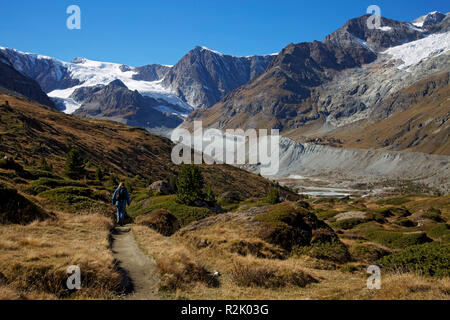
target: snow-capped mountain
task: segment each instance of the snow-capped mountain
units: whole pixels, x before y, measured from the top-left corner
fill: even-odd
[[[406,69],[419,63],[424,60],[428,59],[431,57],[440,55],[450,50],[450,32],[443,32],[445,33],[432,34],[420,40],[414,41],[390,48],[382,53],[392,56],[392,60],[400,61],[399,68]]]
[[[106,85],[98,85],[90,87],[82,87],[77,89],[72,93],[71,98],[80,103],[80,107],[73,114],[77,116],[100,119],[107,119],[127,124],[144,128],[152,132],[165,135],[173,128],[177,127],[184,119],[180,115],[186,111],[179,106],[167,104],[161,105],[161,101],[141,94],[136,90],[130,90],[122,81],[117,79]]]
[[[436,111],[449,106],[449,102],[429,97],[437,92],[442,96],[448,88],[450,68],[450,32],[449,15],[433,13],[425,16],[423,24],[397,21],[384,18],[380,29],[370,29],[367,25],[368,15],[349,20],[344,26],[320,41],[287,45],[273,60],[266,70],[251,82],[233,91],[211,108],[195,110],[182,126],[190,128],[194,120],[202,120],[204,126],[221,129],[236,128],[278,128],[283,134],[298,140],[307,137],[341,136],[350,139],[358,140],[354,135],[356,129],[376,123],[427,101],[427,107],[436,105]],[[394,132],[391,139],[381,140],[381,146],[404,146],[415,147],[420,144],[436,144],[447,138],[441,134],[448,129],[447,117],[427,111],[423,116],[424,121],[418,129],[436,123],[443,126],[422,134],[420,138],[411,134],[411,142],[400,141],[402,136],[417,131],[401,121],[408,120],[407,114],[400,121],[398,128],[406,127],[405,132]]]
[[[19,72],[13,67],[11,62],[0,51],[0,92],[5,93],[11,93],[18,94],[25,97],[29,99],[50,107],[54,109],[55,105],[42,90],[38,83],[32,79],[26,76]]]
[[[57,104],[65,113],[72,113],[80,107],[80,103],[70,97],[75,90],[84,87],[89,87],[97,85],[106,85],[115,80],[120,80],[131,90],[136,90],[143,95],[159,100],[161,105],[177,105],[184,110],[183,114],[191,112],[192,108],[183,101],[176,95],[166,88],[161,85],[161,80],[152,81],[140,80],[143,78],[148,78],[149,68],[147,66],[135,68],[116,63],[112,63],[95,61],[82,58],[77,58],[70,62],[65,62],[49,57],[36,54],[22,52],[12,49],[0,47],[0,51],[10,60],[15,69],[37,81],[43,89]],[[163,69],[168,69],[168,66],[159,68],[154,66],[153,69],[159,72]]]
[[[214,104],[227,93],[251,80],[264,71],[275,55],[260,56],[238,57],[223,54],[205,47],[197,47],[184,56],[175,66],[170,66],[154,64],[138,67],[132,67],[117,63],[95,61],[83,58],[76,58],[71,62],[66,62],[46,56],[0,47],[0,51],[9,59],[14,67],[23,74],[35,79],[64,112],[72,113],[80,107],[80,102],[71,97],[72,93],[79,88],[100,85],[106,85],[115,80],[120,80],[131,90],[137,90],[140,94],[159,100],[162,106],[176,105],[183,109],[183,114],[188,113],[197,107],[208,107]]]
[[[162,81],[162,85],[174,92],[190,105],[195,108],[206,108],[211,106],[217,102],[228,93],[237,88],[247,83],[263,72],[271,62],[275,55],[239,57],[224,54],[214,50],[204,47],[197,46],[186,54],[174,67],[170,69]]]
[[[417,27],[422,28],[429,26],[434,25],[442,21],[446,16],[446,15],[437,11],[434,11],[418,18],[412,22],[413,25]]]

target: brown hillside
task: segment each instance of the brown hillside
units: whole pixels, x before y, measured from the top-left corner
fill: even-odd
[[[340,146],[351,148],[380,148],[389,150],[421,152],[446,155],[450,155],[450,142],[449,138],[450,128],[448,123],[450,112],[450,94],[449,73],[447,72],[420,81],[392,96],[386,104],[391,108],[400,110],[389,117],[375,123],[366,121],[344,127],[323,136],[317,136],[313,138],[322,138],[322,141],[341,141]],[[408,106],[407,110],[401,110]]]
[[[73,145],[78,148],[85,159],[90,161],[94,167],[106,168],[112,173],[133,177],[138,175],[145,179],[152,181],[167,179],[178,172],[180,168],[171,162],[170,155],[172,148],[171,140],[149,133],[143,129],[128,126],[111,121],[84,119],[62,113],[29,101],[3,94],[0,98],[0,153],[12,156],[17,156],[21,159],[34,160],[37,164],[43,158],[53,165],[56,171],[62,171],[67,153]],[[209,166],[203,165],[202,170],[207,184],[211,186],[216,195],[226,191],[239,191],[244,198],[265,196],[267,192],[272,186],[271,182],[261,177],[227,165],[219,165]],[[4,106],[6,100],[10,106]]]

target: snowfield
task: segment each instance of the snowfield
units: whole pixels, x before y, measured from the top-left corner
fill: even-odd
[[[178,105],[184,111],[176,113],[184,115],[189,113],[194,109],[183,101],[172,91],[162,86],[162,80],[152,81],[135,80],[133,77],[137,73],[133,67],[126,66],[122,64],[96,61],[83,58],[77,58],[70,62],[66,62],[46,56],[30,53],[23,52],[13,49],[9,49],[17,52],[18,56],[26,56],[28,60],[32,63],[37,60],[53,65],[51,69],[52,77],[58,81],[61,80],[67,69],[70,78],[79,80],[81,84],[65,89],[58,89],[47,93],[59,106],[66,113],[71,114],[80,107],[80,104],[70,98],[71,94],[78,88],[99,85],[106,85],[115,80],[119,79],[131,90],[137,90],[140,94],[154,98],[160,101],[162,105],[167,104]],[[18,59],[13,62],[16,69],[23,73],[22,59]],[[8,49],[0,46],[0,50],[6,50]]]
[[[437,34],[433,34],[425,38],[398,46],[390,48],[383,52],[385,54],[391,55],[393,60],[401,60],[404,62],[397,68],[406,70],[410,67],[419,63],[423,60],[433,56],[438,56],[450,50],[450,31],[445,33]]]
[[[136,90],[143,95],[148,96],[182,107],[188,113],[193,109],[168,89],[164,88],[161,84],[162,80],[154,81],[148,81],[136,80],[131,77],[137,73],[134,69],[121,64],[95,61],[82,58],[77,58],[71,63],[64,62],[72,78],[79,80],[83,84],[62,90],[55,90],[47,94],[53,98],[60,98],[66,105],[65,113],[72,113],[75,106],[69,97],[75,90],[81,87],[86,87],[98,85],[106,85],[115,80],[119,79],[131,90]]]

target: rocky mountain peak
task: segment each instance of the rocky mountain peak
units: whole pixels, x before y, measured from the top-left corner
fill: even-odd
[[[373,28],[369,27],[368,20],[372,15],[365,15],[360,17],[349,20],[344,26],[327,36],[325,40],[347,40],[348,36],[347,33],[351,35],[362,42],[370,48],[376,51],[380,52],[388,48],[423,38],[424,36],[423,32],[413,27],[410,23],[398,21],[382,17],[381,18],[381,26],[378,28]]]
[[[108,84],[108,86],[114,87],[118,87],[128,89],[128,88],[121,80],[117,79],[113,81]]]
[[[435,11],[427,14],[418,18],[411,23],[417,27],[421,28],[438,24],[439,23],[447,16],[441,12]]]

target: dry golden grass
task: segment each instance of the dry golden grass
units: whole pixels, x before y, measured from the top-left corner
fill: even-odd
[[[109,247],[109,232],[112,226],[112,220],[100,215],[91,215],[77,216],[61,213],[57,213],[57,219],[40,222],[34,222],[26,226],[16,225],[0,226],[0,273],[5,285],[1,290],[1,297],[6,298],[101,298],[114,298],[114,293],[119,287],[122,276],[115,270],[113,257]],[[70,264],[80,266],[82,281],[82,289],[71,294],[66,290],[67,268]]]
[[[73,145],[80,150],[83,157],[91,162],[93,167],[108,168],[112,173],[129,176],[139,175],[149,181],[166,180],[171,176],[176,175],[181,167],[174,164],[171,160],[172,142],[168,139],[152,134],[143,129],[129,126],[111,121],[79,118],[75,116],[65,114],[26,100],[0,93],[0,106],[7,100],[11,108],[0,107],[0,116],[2,120],[0,124],[0,134],[9,137],[1,142],[10,157],[19,154],[22,158],[39,163],[42,158],[34,151],[39,147],[41,154],[48,154],[46,160],[54,166],[55,172],[60,172],[64,169],[66,154]],[[272,182],[257,175],[229,165],[201,165],[206,184],[211,186],[215,194],[220,194],[227,191],[239,191],[243,198],[250,197],[264,197],[273,186]],[[292,196],[296,195],[288,192]]]
[[[261,241],[245,225],[245,221],[229,220],[224,216],[216,219],[214,223],[202,223],[188,230],[184,229],[170,237],[165,237],[150,229],[142,226],[132,226],[136,240],[142,249],[156,260],[159,266],[163,266],[164,272],[171,273],[167,264],[173,263],[179,267],[180,256],[210,272],[217,270],[221,273],[218,287],[210,286],[201,281],[193,281],[162,293],[164,298],[195,299],[286,299],[290,300],[309,299],[450,299],[449,279],[428,278],[412,274],[382,274],[382,290],[368,290],[366,283],[368,275],[365,271],[368,263],[357,262],[351,263],[357,268],[352,272],[347,271],[338,264],[305,256],[287,257],[283,260],[258,257],[254,252],[248,251],[244,254],[232,250],[232,243],[244,241],[250,243]],[[343,241],[350,246],[358,242],[347,239]]]

